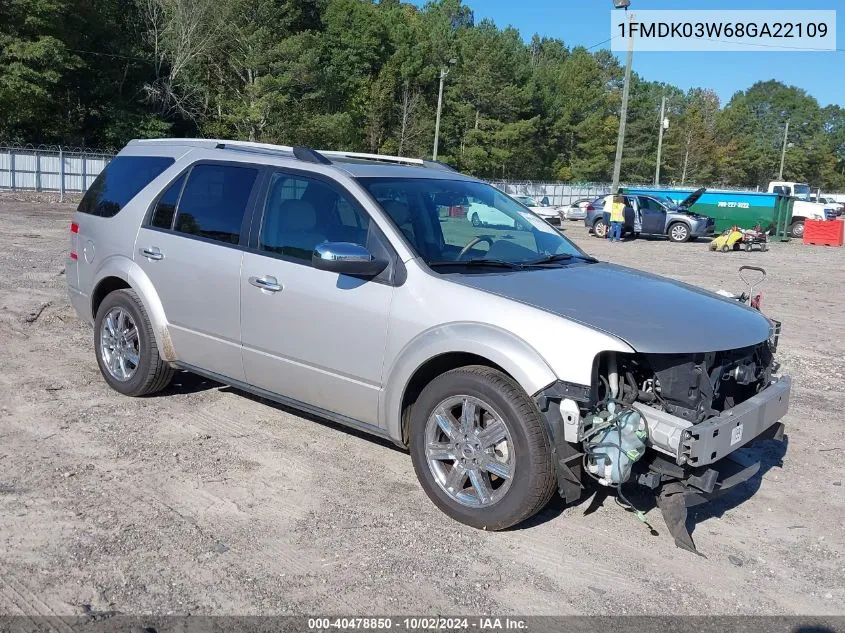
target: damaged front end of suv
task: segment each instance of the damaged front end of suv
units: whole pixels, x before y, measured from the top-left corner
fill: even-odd
[[[741,464],[731,457],[735,451],[761,439],[782,440],[784,427],[780,420],[787,412],[791,383],[789,376],[779,377],[775,353],[781,324],[772,321],[769,339],[743,348],[690,353],[601,353],[595,358],[592,385],[589,391],[560,383],[539,394],[538,403],[552,426],[556,440],[559,492],[569,502],[581,496],[585,476],[594,478],[601,485],[615,488],[621,501],[627,502],[621,486],[630,481],[654,491],[667,525],[678,546],[693,552],[697,551],[685,524],[687,508],[704,502],[752,478],[758,471],[761,463]]]

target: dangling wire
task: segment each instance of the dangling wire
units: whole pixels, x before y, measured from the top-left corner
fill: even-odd
[[[591,432],[590,436],[614,426],[617,433],[618,444],[602,443],[589,445],[587,441],[589,436],[583,440],[584,450],[582,457],[582,469],[597,482],[601,483],[600,478],[590,471],[587,464],[588,456],[596,465],[600,457],[608,457],[607,453],[598,452],[594,449],[611,448],[617,449],[621,454],[622,440],[622,426],[619,421],[625,412],[637,412],[646,424],[646,418],[642,411],[636,409],[630,404],[625,403],[613,397],[610,393],[609,385],[604,376],[599,376],[606,388],[606,396],[602,403],[607,411],[607,404],[612,403],[617,404],[617,410],[612,413],[607,425]],[[636,507],[622,492],[622,481],[613,486],[617,493],[615,500],[616,504],[629,512],[634,513],[638,520],[647,526],[650,530],[655,531],[648,522],[644,512]]]

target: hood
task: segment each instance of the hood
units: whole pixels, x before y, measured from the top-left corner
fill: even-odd
[[[705,192],[707,188],[699,188],[687,197],[677,204],[678,206],[683,207],[688,209],[698,201]]]
[[[769,322],[757,311],[699,288],[640,271],[606,263],[574,263],[563,267],[487,274],[450,275],[449,279],[457,283],[524,303],[623,339],[635,350],[642,353],[691,353],[730,350],[758,344],[769,337]]]

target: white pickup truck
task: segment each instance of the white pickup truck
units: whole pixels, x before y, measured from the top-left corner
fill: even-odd
[[[804,221],[808,219],[815,220],[823,220],[836,216],[836,210],[834,206],[810,201],[811,189],[807,183],[801,183],[785,181],[770,181],[767,191],[771,193],[779,193],[797,198],[794,204],[790,229],[790,236],[794,238],[802,238],[804,231]]]

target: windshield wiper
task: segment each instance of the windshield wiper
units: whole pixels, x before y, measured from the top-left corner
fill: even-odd
[[[598,262],[598,260],[589,256],[564,253],[551,255],[535,260],[524,262],[524,265],[531,266],[566,261],[573,259],[594,263]]]
[[[524,264],[497,259],[479,258],[481,259],[463,260],[445,260],[428,262],[428,266],[433,268],[453,266],[463,267],[482,266],[499,267],[513,269],[520,269],[524,268]]]

